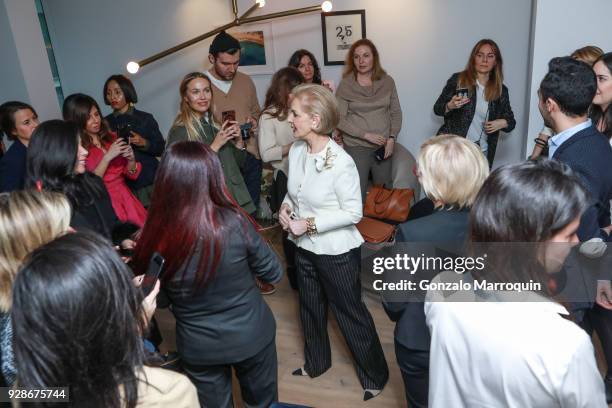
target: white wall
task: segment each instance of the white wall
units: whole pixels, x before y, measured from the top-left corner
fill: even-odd
[[[9,19],[3,2],[0,2],[0,47],[2,58],[2,63],[0,63],[0,104],[8,100],[29,101],[29,99],[17,53],[13,36],[9,23]]]
[[[497,41],[504,55],[506,83],[518,124],[514,132],[501,138],[498,149],[496,165],[521,159],[524,141],[528,76],[528,53],[532,0],[464,0],[460,2],[453,0],[334,0],[334,10],[366,9],[367,34],[379,47],[383,65],[396,81],[403,111],[404,123],[399,141],[415,153],[423,141],[435,133],[442,121],[432,113],[432,106],[449,76],[463,68],[472,46],[479,38],[490,37]],[[43,0],[65,95],[78,91],[88,93],[102,102],[102,83],[111,74],[125,71],[125,63],[132,59],[138,60],[198,35],[230,20],[232,16],[230,0],[133,0],[129,1],[111,0],[100,2],[77,0]],[[178,106],[178,85],[181,77],[188,72],[209,67],[206,59],[209,41],[205,41],[145,67],[133,78],[141,99],[140,108],[153,113],[157,118],[164,134],[169,128]],[[276,68],[284,66],[292,52],[298,48],[310,48],[321,64],[323,60],[320,14],[287,17],[272,22]],[[317,0],[267,0],[266,7],[254,13],[266,13],[317,4]],[[342,67],[323,67],[323,77],[339,83]],[[270,75],[254,77],[260,100],[264,97]],[[252,0],[238,0],[240,11],[244,11],[252,4]]]
[[[35,7],[34,1],[14,0],[4,0],[4,8],[9,24],[1,30],[5,31],[9,27],[11,31],[10,35],[0,41],[8,41],[7,47],[9,54],[14,60],[3,60],[2,65],[8,63],[19,69],[18,75],[14,73],[7,78],[3,78],[2,97],[4,102],[4,82],[16,99],[28,102],[36,109],[42,121],[60,116],[60,111],[43,37]]]
[[[34,1],[12,0],[3,0],[0,4],[0,54],[2,58],[0,65],[0,104],[9,100],[22,101],[31,104],[37,111],[41,120],[60,117],[60,111],[55,89],[42,34],[35,7]]]
[[[612,51],[612,37],[608,31],[610,18],[612,14],[612,3],[608,0],[590,0],[586,2],[578,2],[574,0],[536,0],[537,4],[534,18],[535,22],[535,27],[533,39],[533,55],[531,68],[532,74],[529,93],[530,103],[528,122],[528,136],[526,140],[526,152],[531,152],[534,145],[533,140],[542,128],[543,122],[538,109],[537,91],[540,83],[544,76],[548,71],[548,63],[552,58],[571,54],[574,50],[587,45],[597,45],[605,51]]]

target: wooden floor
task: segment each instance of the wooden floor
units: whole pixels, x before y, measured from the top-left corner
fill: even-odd
[[[279,401],[316,407],[406,407],[403,383],[395,358],[393,339],[394,324],[388,319],[380,303],[374,295],[364,292],[364,300],[375,322],[389,368],[390,374],[389,381],[381,394],[368,402],[362,401],[363,391],[356,376],[351,357],[331,312],[330,314],[329,331],[332,353],[332,366],[330,370],[316,379],[292,376],[290,372],[303,365],[303,341],[299,319],[297,293],[291,289],[286,276],[277,286],[276,293],[264,297],[276,318],[277,328],[276,340],[278,360]],[[164,339],[161,350],[176,350],[175,342],[174,319],[171,313],[167,310],[157,310],[156,316]],[[605,365],[598,340],[594,338],[597,351],[600,370],[605,373]],[[277,233],[270,239],[272,245],[282,259],[282,251]],[[237,407],[243,407],[236,382],[234,382],[234,399]]]

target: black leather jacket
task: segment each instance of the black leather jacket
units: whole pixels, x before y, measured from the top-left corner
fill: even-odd
[[[465,137],[467,133],[475,113],[476,105],[476,95],[473,95],[470,102],[458,109],[451,110],[446,112],[446,105],[455,94],[457,87],[459,77],[459,73],[455,73],[448,80],[441,94],[435,103],[433,109],[435,114],[444,117],[444,122],[436,134],[453,134]],[[508,126],[503,131],[507,133],[513,130],[516,124],[510,104],[509,95],[507,87],[503,84],[501,96],[497,99],[489,102],[489,120],[504,119],[508,122]],[[499,131],[489,134],[487,139],[488,145],[487,158],[490,165],[492,164],[495,154],[499,133]]]

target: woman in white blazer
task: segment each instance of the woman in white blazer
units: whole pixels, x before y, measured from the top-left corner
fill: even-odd
[[[289,151],[289,164],[288,192],[279,211],[280,222],[298,248],[296,259],[300,313],[305,339],[305,365],[292,374],[317,377],[331,367],[331,353],[327,331],[327,306],[331,307],[356,364],[357,375],[364,390],[364,401],[378,395],[388,380],[388,368],[372,318],[361,298],[360,263],[359,247],[364,241],[354,225],[362,218],[362,204],[359,177],[355,164],[351,157],[328,136],[338,123],[337,103],[332,93],[321,85],[306,84],[295,87],[288,120],[297,140]]]

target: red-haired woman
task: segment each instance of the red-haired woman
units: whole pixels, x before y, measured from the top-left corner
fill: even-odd
[[[144,225],[147,216],[147,212],[142,204],[132,193],[126,183],[126,179],[136,180],[141,172],[141,164],[136,162],[133,149],[114,133],[109,131],[107,125],[101,116],[101,112],[97,103],[92,97],[82,94],[71,94],[65,101],[63,107],[63,114],[64,120],[76,123],[81,131],[81,143],[88,151],[86,162],[86,169],[102,178],[110,196],[113,208],[119,220],[123,222],[130,222],[140,227]]]
[[[161,277],[161,287],[169,299],[176,322],[176,344],[186,372],[197,387],[201,405],[213,407],[232,407],[231,367],[235,369],[246,405],[253,407],[267,407],[277,399],[277,362],[275,342],[275,319],[255,284],[255,276],[273,284],[282,278],[282,268],[276,256],[258,234],[249,219],[228,192],[219,158],[210,147],[200,142],[185,141],[172,144],[163,156],[156,176],[148,220],[137,245],[134,258],[137,274],[144,273],[153,252],[158,251],[166,260],[166,267]]]
[[[345,150],[353,158],[359,173],[362,201],[365,202],[370,172],[375,184],[390,184],[392,180],[391,167],[391,160],[386,160],[393,155],[395,142],[402,125],[402,112],[394,79],[382,68],[378,49],[369,39],[361,39],[353,43],[347,54],[343,76],[336,93],[340,118],[337,128],[341,131]],[[381,148],[384,152],[379,160],[377,153]]]
[[[491,167],[493,162],[500,130],[509,133],[513,130],[516,124],[510,104],[508,89],[503,83],[503,62],[500,49],[494,41],[489,39],[482,39],[473,47],[468,61],[464,70],[451,76],[433,107],[435,115],[444,117],[444,122],[436,134],[454,134],[465,137],[478,145],[487,158]]]

